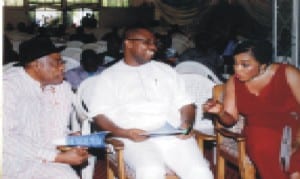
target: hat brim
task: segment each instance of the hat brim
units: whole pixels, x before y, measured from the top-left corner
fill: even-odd
[[[37,56],[32,59],[32,61],[30,61],[24,64],[25,63],[19,62],[13,65],[14,66],[23,66],[31,62],[36,60],[37,59],[50,54],[54,53],[58,53],[62,51],[67,47],[65,46],[61,46],[59,47],[52,48],[54,49],[49,52],[50,51],[48,51],[44,53],[41,53]]]

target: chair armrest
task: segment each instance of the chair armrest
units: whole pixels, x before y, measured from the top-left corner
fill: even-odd
[[[107,154],[107,160],[106,158],[107,164],[107,170],[109,178],[115,178],[112,176],[116,176],[116,177],[121,179],[125,179],[125,165],[123,153],[124,148],[124,144],[122,141],[112,137],[107,137],[105,140],[105,141],[108,145],[112,146],[112,148]]]
[[[199,138],[210,141],[216,140],[216,135],[215,134],[211,135],[200,131],[198,130],[193,130],[194,134],[195,134],[196,138]]]
[[[108,137],[110,138],[106,138],[105,141],[107,144],[111,144],[113,146],[114,150],[118,151],[119,150],[124,150],[124,143],[120,140],[114,138]]]
[[[245,140],[245,136],[243,134],[237,133],[230,131],[225,128],[217,128],[215,129],[217,133],[218,134],[219,134],[226,137],[231,138],[238,142],[246,141]]]

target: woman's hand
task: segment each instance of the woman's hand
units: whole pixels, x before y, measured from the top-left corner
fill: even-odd
[[[208,99],[202,106],[203,108],[203,112],[204,112],[215,114],[221,114],[223,111],[223,105],[219,102],[212,99]]]
[[[55,159],[55,162],[62,163],[64,163],[72,165],[78,165],[82,164],[87,161],[88,157],[88,152],[86,148],[75,147],[65,152],[62,152],[57,155]]]

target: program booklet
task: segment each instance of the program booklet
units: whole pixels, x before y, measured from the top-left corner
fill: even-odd
[[[150,131],[148,131],[140,135],[149,136],[162,136],[173,135],[177,135],[186,134],[188,130],[189,129],[179,129],[174,127],[168,123],[165,123],[165,125],[158,129]]]

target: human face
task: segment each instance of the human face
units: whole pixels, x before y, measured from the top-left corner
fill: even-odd
[[[145,29],[141,29],[135,34],[134,34],[126,39],[125,42],[127,53],[125,60],[130,63],[128,64],[135,65],[141,65],[146,63],[150,61],[154,55],[157,50],[156,44],[156,40],[153,34],[147,30]]]
[[[248,52],[244,52],[246,53],[241,53],[234,56],[234,64],[235,76],[241,81],[246,82],[251,80],[260,75],[260,69],[262,65]]]
[[[52,54],[45,56],[39,59],[38,61],[40,65],[39,72],[40,80],[43,86],[54,84],[58,84],[62,83],[64,75],[64,62],[61,58],[61,55],[58,53],[52,53]]]

